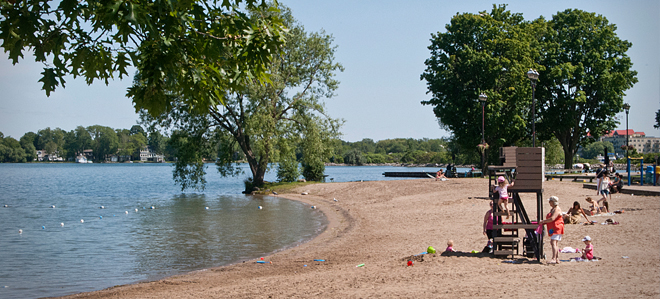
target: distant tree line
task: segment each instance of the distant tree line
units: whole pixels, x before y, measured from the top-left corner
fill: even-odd
[[[128,129],[118,129],[97,125],[87,127],[79,126],[74,130],[66,131],[59,128],[51,129],[50,127],[34,132],[27,132],[18,140],[9,136],[5,137],[0,131],[0,162],[7,162],[14,163],[37,161],[37,150],[41,150],[44,154],[60,156],[66,161],[72,161],[86,150],[92,150],[89,157],[96,162],[102,162],[113,155],[121,156],[129,160],[140,160],[140,149],[148,146],[156,153],[165,155],[166,158],[172,156],[174,150],[168,143],[168,139],[159,132],[146,133],[141,126],[135,125]]]
[[[139,160],[139,150],[147,145],[153,152],[164,155],[166,161],[173,161],[178,154],[186,153],[191,143],[196,143],[194,152],[207,162],[217,162],[220,155],[229,155],[224,159],[234,162],[244,162],[246,159],[239,145],[225,142],[221,134],[209,134],[216,137],[196,141],[184,131],[175,130],[169,133],[162,133],[158,131],[146,132],[141,125],[135,125],[128,129],[116,129],[98,125],[85,127],[81,126],[68,132],[59,128],[54,129],[48,128],[24,134],[19,140],[4,136],[0,131],[0,162],[31,162],[37,160],[36,150],[41,150],[47,154],[54,154],[67,160],[73,160],[85,150],[92,150],[92,159],[96,162],[102,162],[112,155],[129,157],[133,160]],[[480,156],[472,151],[462,151],[453,138],[427,139],[399,138],[376,141],[368,137],[356,142],[349,142],[334,138],[329,142],[328,149],[331,153],[323,162],[353,165],[400,163],[404,164],[479,164]],[[541,143],[546,149],[546,164],[556,164],[563,163],[563,150],[556,139]],[[296,163],[303,163],[304,149],[302,143],[290,149]],[[603,152],[601,143],[597,142],[584,149],[593,155],[584,158],[593,158],[599,153]],[[293,174],[287,181],[296,180],[299,174]],[[281,157],[271,162],[281,164]],[[526,146],[524,143],[517,146]]]

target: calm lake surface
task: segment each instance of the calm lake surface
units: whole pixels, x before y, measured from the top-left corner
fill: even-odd
[[[212,163],[207,166],[207,188],[202,192],[182,192],[172,179],[172,166],[168,164],[0,164],[0,207],[0,227],[0,298],[29,298],[64,295],[101,289],[117,285],[157,279],[172,275],[254,259],[313,238],[325,229],[327,222],[323,214],[302,203],[272,196],[257,197],[240,194],[249,169],[243,177],[221,178]],[[413,168],[382,166],[328,166],[325,173],[335,182],[401,179],[383,177],[382,173],[388,171],[436,171],[436,168]],[[275,181],[275,170],[265,176],[268,181]]]

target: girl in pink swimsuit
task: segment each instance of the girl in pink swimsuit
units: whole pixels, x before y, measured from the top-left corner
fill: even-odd
[[[514,181],[510,184],[506,183],[506,179],[502,176],[499,176],[497,180],[498,185],[495,189],[495,191],[499,193],[499,199],[498,204],[500,208],[501,211],[502,209],[502,204],[504,204],[504,209],[506,212],[506,218],[508,219],[510,215],[510,213],[508,207],[508,187],[514,185]]]

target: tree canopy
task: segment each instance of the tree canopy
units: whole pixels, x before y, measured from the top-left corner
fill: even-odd
[[[534,38],[534,24],[525,22],[521,14],[508,12],[505,5],[494,6],[490,13],[484,11],[478,14],[466,13],[455,15],[445,27],[447,32],[432,34],[430,49],[431,57],[425,61],[426,69],[420,78],[426,81],[431,100],[422,101],[422,105],[432,105],[440,126],[453,133],[454,139],[463,150],[477,152],[477,145],[481,143],[482,111],[479,95],[483,93],[488,96],[485,106],[485,142],[495,148],[512,145],[526,138],[527,134],[525,130],[528,119],[530,100],[530,87],[524,76],[527,69],[535,66],[537,43]],[[491,151],[491,162],[497,158],[498,151]]]
[[[93,0],[11,0],[0,2],[0,38],[4,49],[14,64],[18,63],[26,51],[32,52],[36,61],[44,64],[41,81],[47,96],[59,86],[65,87],[65,77],[83,77],[89,85],[99,79],[107,84],[110,79],[127,77],[129,67],[134,66],[141,75],[141,84],[133,86],[128,92],[137,111],[143,109],[154,115],[160,115],[172,109],[171,96],[177,96],[192,109],[202,112],[224,101],[223,96],[231,89],[241,89],[245,80],[258,79],[267,80],[266,70],[273,54],[277,54],[284,41],[283,34],[286,30],[277,14],[272,13],[276,8],[257,0],[168,1],[162,0],[127,1],[115,0],[105,1]],[[248,15],[241,7],[254,13]]]
[[[633,44],[616,36],[616,26],[609,23],[605,16],[574,9],[568,9],[554,15],[543,35],[543,50],[540,62],[544,67],[540,72],[538,84],[539,114],[537,127],[540,137],[546,139],[555,136],[563,146],[565,159],[568,167],[580,145],[584,145],[590,142],[589,138],[597,138],[607,131],[614,129],[618,123],[614,116],[623,110],[623,99],[626,90],[630,89],[637,80],[637,72],[633,70],[631,59],[625,54]]]
[[[463,150],[476,150],[476,146],[481,140],[481,107],[478,99],[480,92],[488,96],[485,108],[485,140],[491,147],[524,144],[531,139],[532,115],[536,116],[536,131],[541,140],[549,140],[554,136],[562,146],[564,153],[564,163],[570,164],[579,145],[588,143],[588,134],[596,137],[616,126],[615,114],[622,110],[624,92],[637,82],[630,60],[626,53],[631,44],[618,38],[615,32],[616,27],[603,16],[578,10],[567,10],[556,15],[549,22],[542,18],[526,22],[521,14],[508,12],[505,5],[494,6],[490,13],[484,11],[477,14],[465,13],[454,16],[444,33],[431,34],[431,57],[425,61],[427,67],[421,78],[426,81],[431,99],[421,103],[433,106],[440,125],[451,132]],[[528,69],[539,69],[540,75],[536,88],[536,111],[532,114],[530,81],[525,75]],[[490,151],[490,161],[497,161],[496,151]]]

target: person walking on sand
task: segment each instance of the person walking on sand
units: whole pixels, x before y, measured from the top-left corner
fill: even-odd
[[[600,189],[600,193],[602,196],[602,198],[598,200],[599,206],[602,201],[604,203],[600,206],[606,207],[609,211],[608,203],[607,205],[608,196],[612,197],[611,196],[609,191],[610,181],[607,170],[605,173],[602,179],[601,178]]]
[[[600,195],[601,186],[603,178],[605,175],[605,170],[603,165],[599,165],[599,167],[596,171],[597,189],[597,194],[595,195]]]
[[[546,216],[545,220],[540,221],[540,225],[546,224],[548,229],[548,234],[551,238],[552,257],[548,264],[559,264],[559,249],[558,242],[561,241],[562,237],[564,233],[564,223],[561,211],[561,209],[558,205],[558,197],[553,196],[548,199],[549,203],[552,208],[550,212]]]

